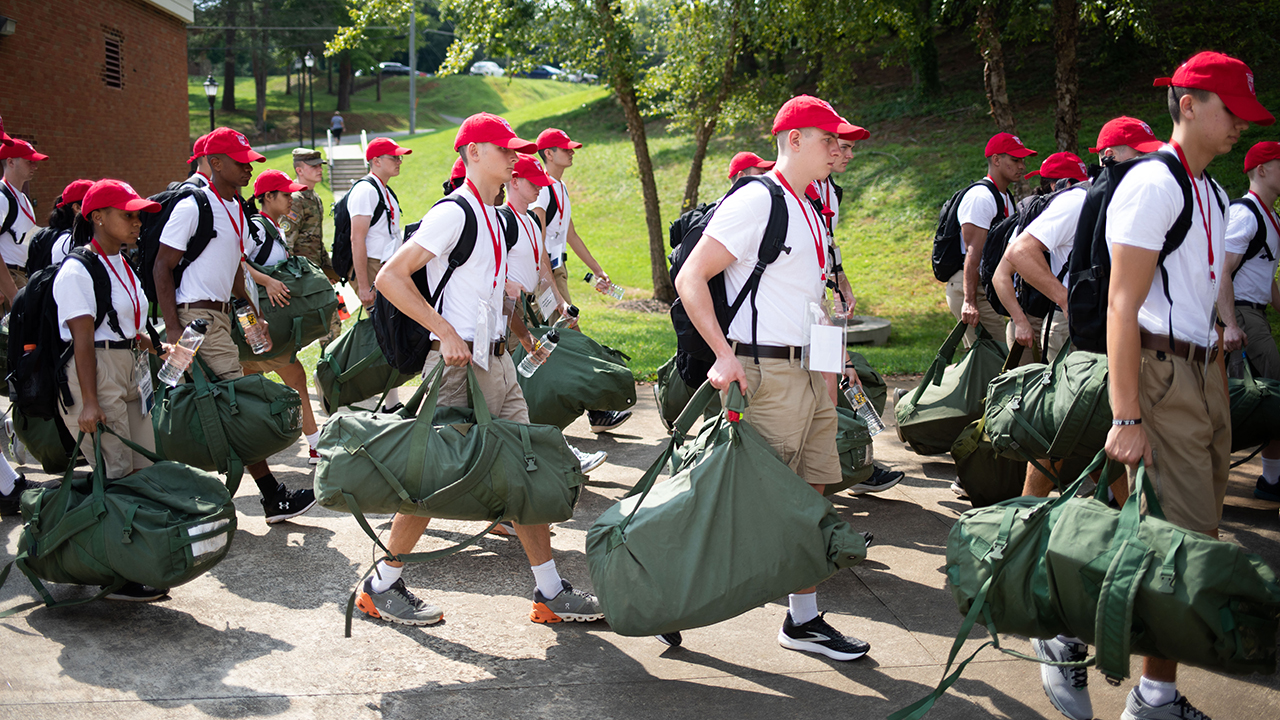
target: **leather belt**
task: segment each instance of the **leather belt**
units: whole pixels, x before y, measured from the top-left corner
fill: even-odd
[[[134,340],[104,340],[94,341],[93,346],[96,348],[122,350],[134,350],[138,347],[136,339]]]
[[[1257,303],[1238,300],[1234,302],[1234,307],[1248,307],[1265,312],[1268,306],[1268,303]]]
[[[25,266],[21,265],[11,264],[6,264],[8,269],[25,273]]]
[[[734,348],[734,353],[739,356],[789,360],[801,358],[802,347],[754,345],[746,343],[737,343]]]
[[[1140,343],[1142,348],[1148,349],[1186,359],[1193,362],[1202,363],[1215,360],[1217,356],[1218,347],[1208,348],[1176,339],[1171,340],[1170,336],[1152,334],[1145,331],[1140,331]]]
[[[182,310],[199,309],[219,311],[231,315],[231,303],[227,302],[222,302],[207,300],[194,302],[179,304],[178,309]]]
[[[491,349],[491,354],[496,357],[503,355],[506,351],[508,345],[504,339],[493,343]],[[434,351],[438,352],[440,349],[440,341],[434,339],[430,345],[430,351]],[[465,341],[468,350],[474,351],[474,344],[470,341]]]

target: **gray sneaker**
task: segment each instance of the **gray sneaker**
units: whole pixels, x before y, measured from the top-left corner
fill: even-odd
[[[1073,720],[1092,720],[1094,716],[1087,684],[1087,667],[1063,667],[1041,663],[1042,686],[1051,703],[1064,715]],[[1081,643],[1067,642],[1054,638],[1048,640],[1032,639],[1031,643],[1037,657],[1046,662],[1076,662],[1087,658],[1087,646]]]
[[[402,578],[396,580],[386,591],[379,593],[373,591],[371,577],[365,579],[359,589],[356,607],[370,616],[395,623],[418,626],[435,624],[443,619],[443,611],[438,607],[424,602],[411,593],[405,585]]]
[[[568,445],[580,463],[580,472],[585,475],[602,465],[606,460],[608,456],[607,452],[603,451],[597,451],[592,453],[581,451],[572,445]]]
[[[529,619],[536,623],[558,623],[563,621],[586,622],[601,620],[604,616],[600,609],[599,601],[595,595],[584,591],[574,590],[569,582],[562,579],[562,591],[549,600],[535,587],[533,607]]]
[[[1150,705],[1142,698],[1137,686],[1129,693],[1121,720],[1211,720],[1208,716],[1191,705],[1181,693],[1176,693],[1174,701],[1164,705],[1156,706]]]

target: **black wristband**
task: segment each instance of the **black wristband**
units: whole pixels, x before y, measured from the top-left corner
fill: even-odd
[[[1142,418],[1138,418],[1136,419],[1112,419],[1112,426],[1133,426],[1142,424]]]

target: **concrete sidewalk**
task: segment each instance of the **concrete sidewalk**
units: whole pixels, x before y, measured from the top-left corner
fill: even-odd
[[[968,506],[947,489],[955,474],[949,456],[922,458],[904,449],[890,429],[876,439],[876,458],[909,475],[900,485],[879,495],[837,496],[833,501],[855,528],[876,534],[866,562],[823,583],[818,600],[834,627],[872,643],[869,657],[844,664],[783,649],[774,639],[785,615],[785,598],[713,627],[687,631],[681,648],[669,648],[650,638],[624,638],[611,632],[606,623],[541,626],[528,621],[533,581],[518,541],[489,535],[476,546],[442,561],[410,568],[405,575],[409,588],[445,609],[445,622],[425,629],[394,626],[356,616],[352,639],[343,638],[343,613],[348,594],[374,558],[372,545],[351,517],[318,508],[290,523],[267,527],[253,484],[246,479],[236,499],[241,524],[229,557],[208,574],[172,591],[171,599],[148,605],[102,602],[59,610],[40,608],[0,622],[0,718],[278,717],[283,718],[748,718],[880,718],[928,693],[938,682],[961,617],[944,582],[945,546],[950,526]],[[648,386],[640,386],[635,417],[614,435],[594,436],[581,419],[565,433],[581,450],[607,449],[610,461],[594,474],[572,520],[553,527],[557,563],[565,579],[589,589],[583,540],[592,522],[640,478],[666,441]],[[939,702],[929,718],[1060,718],[1041,690],[1039,666],[987,649]],[[1185,667],[1179,686],[1199,708],[1216,719],[1280,717],[1280,683],[1275,676],[1233,677]],[[1280,529],[1275,505],[1253,500],[1251,490],[1259,468],[1256,460],[1233,473],[1224,518],[1224,538],[1241,543],[1280,568]],[[1097,717],[1116,720],[1139,669],[1135,658],[1134,679],[1115,689],[1092,670],[1089,677]],[[292,488],[307,485],[312,477],[300,442],[296,451],[272,459],[277,476]],[[437,521],[417,549],[438,549],[478,531],[477,523]],[[31,599],[33,590],[19,573],[0,590],[0,609]],[[21,523],[7,516],[0,524],[4,563],[15,555]],[[85,596],[85,587],[53,586],[57,599]],[[390,516],[370,516],[374,529],[386,533]],[[1005,646],[1029,653],[1028,642],[1005,637]],[[971,652],[986,635],[979,629],[964,651]]]

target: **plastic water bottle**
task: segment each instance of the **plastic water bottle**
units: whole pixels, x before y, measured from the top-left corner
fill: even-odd
[[[614,299],[621,300],[624,295],[624,290],[619,286],[602,278],[598,282],[593,273],[589,272],[584,276],[584,281],[593,285],[595,289],[605,295],[613,297]]]
[[[866,423],[870,436],[874,437],[885,429],[881,418],[866,396],[863,387],[859,385],[845,385],[844,390],[845,397],[858,415]]]
[[[569,305],[567,309],[567,314],[558,319],[552,326],[557,328],[564,327],[568,325],[571,319],[576,320],[579,315],[579,309],[574,305]]]
[[[246,342],[255,354],[262,354],[270,350],[272,345],[269,335],[263,332],[263,326],[258,322],[258,318],[251,305],[242,298],[235,301],[236,316],[244,333]]]
[[[190,354],[180,353],[170,353],[158,374],[158,379],[170,387],[175,387],[181,379],[182,375],[190,365],[195,354],[205,338],[208,325],[207,321],[203,319],[196,319],[186,327],[181,338],[178,343],[178,347],[188,350]]]
[[[525,377],[531,377],[534,373],[546,360],[556,347],[559,340],[559,332],[553,328],[540,340],[536,342],[532,351],[523,359],[518,367],[518,372]]]

